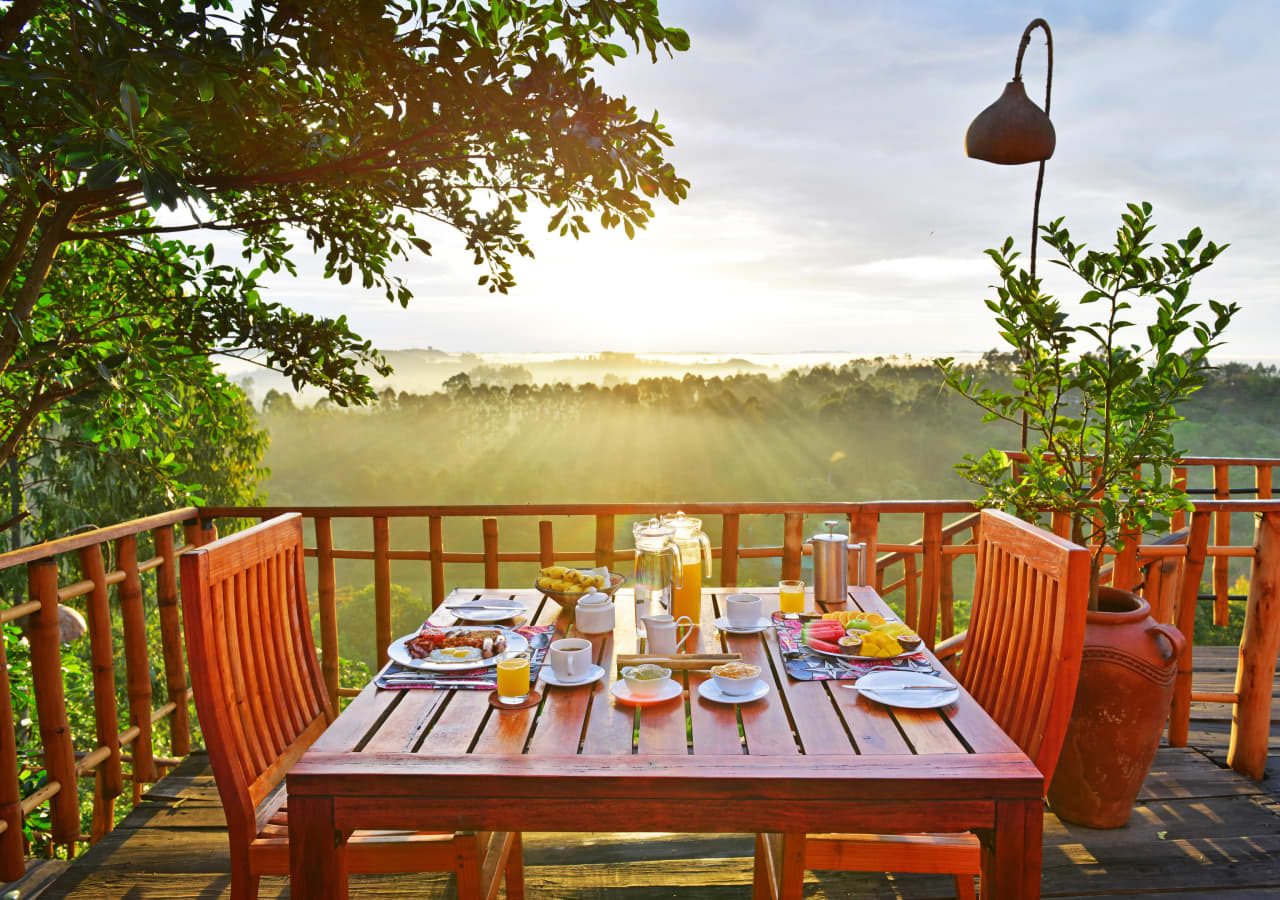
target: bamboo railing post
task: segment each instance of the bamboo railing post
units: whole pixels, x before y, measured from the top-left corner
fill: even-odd
[[[482,527],[484,582],[484,588],[488,590],[500,588],[500,569],[498,559],[498,520],[494,518],[483,518]]]
[[[919,588],[919,581],[916,557],[914,553],[907,553],[902,557],[903,571],[903,586],[905,594],[904,605],[904,618],[907,624],[919,633],[920,617]]]
[[[722,516],[722,525],[721,586],[737,586],[739,577],[740,545],[740,516],[735,513],[727,513]]]
[[[1173,470],[1172,487],[1185,492],[1188,487],[1188,470],[1186,466],[1175,466]],[[1180,531],[1186,528],[1187,520],[1186,511],[1178,510],[1171,517],[1171,531]]]
[[[197,518],[183,522],[184,542],[187,547],[197,547],[202,546],[217,539],[217,529],[215,524],[212,520],[204,518]]]
[[[1265,776],[1271,727],[1271,704],[1277,657],[1280,647],[1280,512],[1256,515],[1254,548],[1243,634],[1240,644],[1236,680],[1236,696],[1227,761],[1231,768],[1257,781]]]
[[[321,650],[321,668],[331,708],[335,710],[340,709],[338,692],[340,685],[339,639],[336,606],[336,577],[332,530],[332,523],[329,517],[319,516],[314,521],[317,549],[318,597]]]
[[[74,751],[64,691],[62,671],[58,603],[58,570],[54,559],[43,559],[28,564],[29,598],[40,603],[41,609],[30,618],[29,638],[33,688],[37,710],[42,750],[49,781],[59,784],[59,790],[51,800],[51,841],[73,848],[80,832],[78,788]]]
[[[10,688],[8,661],[4,642],[0,640],[0,819],[5,825],[4,833],[0,835],[0,882],[14,882],[24,874],[25,868],[21,785],[19,778],[17,748]]]
[[[871,585],[879,592],[883,590],[883,580],[877,563],[879,514],[860,506],[851,517],[851,542],[864,544],[865,571]]]
[[[378,667],[382,668],[388,661],[387,650],[392,638],[391,617],[391,586],[389,548],[390,541],[389,528],[389,519],[385,516],[376,516],[373,520],[375,608],[375,631],[378,654]]]
[[[87,619],[90,640],[94,697],[95,727],[98,746],[108,748],[109,754],[95,769],[95,797],[91,840],[95,842],[111,830],[114,823],[114,801],[123,791],[123,785],[115,690],[114,653],[108,591],[101,545],[92,545],[79,551],[82,577],[95,585],[87,597]]]
[[[917,632],[931,649],[936,643],[941,583],[941,548],[942,514],[936,510],[924,513],[922,537],[923,541],[922,584],[920,611],[920,620],[917,624]]]
[[[615,535],[615,518],[613,514],[601,514],[596,516],[594,558],[596,567],[612,567]],[[711,573],[705,573],[707,577]]]
[[[131,769],[134,803],[140,802],[143,784],[158,780],[153,760],[152,731],[152,689],[142,588],[138,568],[136,535],[130,535],[116,540],[116,565],[125,575],[117,590],[117,597],[121,612],[127,691],[131,725],[139,730],[131,746]]]
[[[172,524],[155,528],[152,532],[156,555],[163,561],[157,571],[156,589],[162,651],[168,700],[176,704],[170,720],[170,735],[171,753],[176,758],[185,757],[190,751],[190,729],[188,707],[189,691],[184,660],[184,647],[180,619],[177,577],[178,569]]]
[[[1071,537],[1072,523],[1070,514],[1060,511],[1051,512],[1051,530],[1058,536],[1069,540]]]
[[[555,564],[553,530],[553,523],[548,520],[540,520],[539,525],[539,560],[541,568],[545,568]]]
[[[803,537],[803,515],[799,513],[789,513],[784,513],[784,537],[781,576],[783,580],[792,580],[799,579],[802,571]]]
[[[432,609],[437,607],[445,600],[445,587],[443,553],[443,528],[442,517],[438,515],[429,516],[429,540],[431,595]]]
[[[1193,651],[1196,614],[1201,581],[1206,561],[1212,513],[1197,511],[1191,517],[1186,558],[1183,567],[1176,612],[1176,626],[1186,639],[1178,663],[1169,727],[1168,741],[1171,747],[1183,747],[1188,742],[1193,672]]]
[[[1113,563],[1111,585],[1125,591],[1132,591],[1138,586],[1140,579],[1137,562],[1138,547],[1141,541],[1141,534],[1133,529],[1126,529],[1120,538],[1121,547],[1117,549],[1117,553]]]
[[[1229,593],[1230,587],[1229,572],[1230,558],[1222,556],[1216,556],[1213,561],[1214,623],[1217,627],[1229,625]],[[1228,464],[1214,464],[1214,497],[1218,500],[1230,500],[1230,468]],[[1230,512],[1221,511],[1215,513],[1214,544],[1221,547],[1230,546],[1231,536]]]
[[[945,639],[951,637],[955,632],[954,603],[954,567],[955,555],[943,552],[940,558],[941,568],[940,574],[939,603],[941,618],[941,625],[940,638]],[[941,538],[941,545],[944,549],[953,545],[953,537],[948,533],[944,533]]]

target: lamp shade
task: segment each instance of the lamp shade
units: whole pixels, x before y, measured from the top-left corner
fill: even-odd
[[[1027,96],[1023,83],[1018,79],[1008,83],[999,99],[982,111],[969,126],[965,139],[965,151],[969,157],[1004,165],[1015,165],[1046,160],[1052,156],[1056,143],[1055,129],[1048,115]]]

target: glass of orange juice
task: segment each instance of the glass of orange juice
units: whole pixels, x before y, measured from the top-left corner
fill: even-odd
[[[530,661],[526,656],[500,660],[497,665],[497,692],[502,703],[513,705],[523,703],[530,692]]]
[[[798,613],[805,610],[805,582],[798,580],[784,580],[779,582],[779,605],[782,613]]]

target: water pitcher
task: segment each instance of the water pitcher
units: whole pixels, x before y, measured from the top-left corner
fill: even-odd
[[[673,590],[682,584],[682,559],[680,549],[674,538],[675,529],[654,518],[646,522],[638,522],[633,525],[633,536],[635,551],[635,592],[637,627],[642,630],[644,617],[670,609]]]
[[[662,516],[661,523],[674,529],[674,540],[679,548],[683,572],[681,581],[676,585],[671,612],[674,617],[688,616],[695,624],[701,619],[701,586],[704,579],[710,579],[712,572],[712,557],[710,539],[702,530],[702,520],[678,512],[672,516]]]

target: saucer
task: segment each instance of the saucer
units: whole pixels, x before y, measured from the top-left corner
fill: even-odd
[[[765,617],[760,617],[754,626],[745,626],[731,625],[726,615],[716,619],[714,622],[715,627],[720,630],[728,633],[737,634],[755,634],[763,631],[773,625],[772,619]]]
[[[672,679],[658,694],[641,696],[634,694],[625,681],[616,681],[609,690],[616,700],[626,705],[635,706],[646,706],[661,703],[681,696],[683,692],[683,685],[679,682]]]
[[[769,684],[763,681],[751,692],[741,695],[731,695],[724,692],[718,687],[713,679],[708,679],[699,685],[698,692],[704,699],[718,703],[735,704],[750,702],[763,698],[770,692]]]
[[[605,669],[597,665],[591,665],[587,675],[581,678],[570,681],[560,679],[548,662],[542,669],[540,675],[541,680],[550,685],[562,687],[570,687],[587,685],[597,682],[605,673]]]

